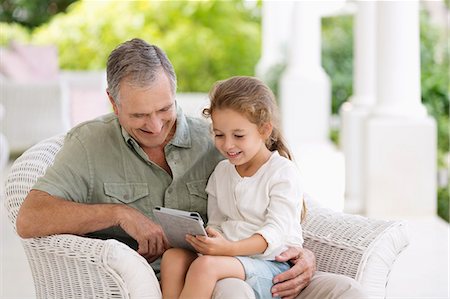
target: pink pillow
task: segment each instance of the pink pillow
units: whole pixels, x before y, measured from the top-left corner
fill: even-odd
[[[58,55],[57,48],[52,45],[39,46],[33,45],[24,45],[14,42],[12,42],[9,47],[0,49],[0,72],[6,77],[12,80],[22,82],[54,80],[58,78],[59,71],[58,60]]]

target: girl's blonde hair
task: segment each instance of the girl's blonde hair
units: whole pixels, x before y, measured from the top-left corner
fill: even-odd
[[[267,148],[271,151],[277,150],[283,156],[292,160],[292,156],[279,129],[278,116],[278,110],[274,95],[270,88],[260,80],[254,77],[242,76],[236,76],[222,81],[218,81],[209,92],[210,107],[203,110],[203,115],[209,118],[215,109],[230,109],[246,116],[249,121],[255,124],[260,128],[267,123],[271,123],[273,127],[271,135],[265,142]]]
[[[264,124],[272,123],[272,133],[265,142],[267,148],[271,151],[277,150],[280,155],[292,160],[292,155],[279,128],[279,113],[274,94],[268,86],[263,82],[255,77],[243,76],[236,76],[225,80],[219,81],[213,86],[209,93],[210,107],[203,109],[202,114],[206,117],[210,117],[215,110],[224,109],[230,109],[246,116],[249,121],[257,125],[258,128],[262,128]],[[304,218],[306,211],[305,203],[303,200],[303,206],[301,218]]]

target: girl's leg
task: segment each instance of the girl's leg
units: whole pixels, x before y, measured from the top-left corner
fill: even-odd
[[[239,260],[233,257],[223,256],[200,256],[194,261],[192,263],[187,273],[184,287],[179,298],[188,299],[207,299],[211,298],[216,282],[221,279],[233,277],[234,278],[245,279],[245,272],[243,267]]]
[[[163,298],[166,299],[172,298],[177,299],[179,296],[183,288],[185,280],[185,277],[191,263],[197,258],[197,254],[192,252],[188,250],[177,248],[171,248],[166,251],[163,255],[161,262],[161,287]]]

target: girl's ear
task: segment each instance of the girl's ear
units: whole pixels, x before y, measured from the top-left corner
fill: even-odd
[[[262,125],[259,131],[262,136],[264,140],[267,140],[270,136],[271,135],[273,130],[273,126],[271,122],[267,122]]]

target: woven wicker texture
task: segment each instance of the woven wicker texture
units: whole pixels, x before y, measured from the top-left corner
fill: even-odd
[[[97,240],[71,235],[57,235],[41,238],[23,239],[22,242],[30,264],[38,298],[160,298],[161,294],[158,283],[151,268],[144,259],[131,249],[115,240]],[[378,220],[337,212],[320,207],[309,198],[307,202],[308,210],[307,216],[302,224],[305,242],[304,246],[316,254],[318,270],[346,275],[355,279],[361,283],[371,297],[384,298],[391,268],[398,255],[409,244],[404,222]],[[55,136],[39,143],[28,150],[14,162],[6,183],[6,206],[11,223],[15,227],[16,217],[21,204],[38,177],[42,176],[63,144],[64,136]]]
[[[309,210],[303,225],[304,247],[309,249],[315,253],[317,261],[317,267],[319,271],[341,274],[354,278],[362,284],[371,297],[384,298],[391,268],[397,257],[409,245],[405,222],[398,221],[388,221],[372,219],[365,217],[337,212],[322,207],[314,207]]]
[[[21,240],[32,272],[37,298],[133,298],[162,298],[154,272],[145,260],[134,251],[125,245],[115,240],[99,240],[86,238],[78,236],[61,234],[47,237],[26,239]],[[7,178],[5,190],[6,195],[5,202],[9,218],[14,228],[20,205],[38,178],[44,174],[48,166],[52,164],[55,156],[63,144],[64,136],[57,136],[41,142],[28,150],[15,161]]]

